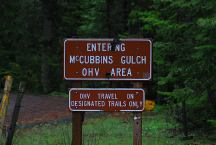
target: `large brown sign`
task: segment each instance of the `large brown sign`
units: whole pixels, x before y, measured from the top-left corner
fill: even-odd
[[[152,42],[148,39],[121,39],[118,41],[113,41],[113,39],[65,39],[64,44],[64,79],[69,80],[150,80],[152,72]]]
[[[85,89],[87,88],[71,88],[69,92],[69,107],[71,111],[142,111],[144,110],[145,94],[143,89],[114,89],[108,88],[110,89],[103,88],[95,89],[91,88]]]

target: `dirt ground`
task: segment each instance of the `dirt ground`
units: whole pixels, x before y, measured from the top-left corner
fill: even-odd
[[[60,96],[58,97],[54,96],[36,95],[25,94],[22,101],[19,117],[17,123],[18,126],[22,127],[27,126],[25,125],[31,126],[43,123],[47,123],[55,121],[68,120],[70,120],[72,117],[71,113],[68,108],[68,99],[64,98]],[[6,121],[6,122],[7,127],[11,119],[11,117],[13,110],[15,104],[16,94],[12,94],[11,96],[10,94],[10,107],[9,105]]]
[[[68,99],[61,96],[36,95],[28,94],[24,94],[18,119],[17,123],[17,127],[22,128],[30,128],[36,125],[39,125],[47,123],[55,123],[67,121],[68,122],[72,122],[72,113],[69,109],[68,106]],[[114,117],[119,117],[127,119],[129,119],[132,117],[132,113],[128,112],[114,112],[110,113],[106,112],[86,112],[85,114],[85,118],[101,116]],[[9,106],[5,123],[7,128],[8,128],[11,120],[12,114],[15,104],[16,96],[18,95],[14,94],[10,94],[10,106]]]

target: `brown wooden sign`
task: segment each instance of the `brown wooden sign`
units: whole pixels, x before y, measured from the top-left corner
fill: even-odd
[[[150,80],[152,75],[152,42],[148,39],[121,39],[118,41],[113,41],[113,39],[65,39],[64,44],[64,79],[69,80]]]
[[[143,111],[144,109],[145,94],[143,89],[125,89],[127,88],[121,89],[113,89],[109,88],[109,89],[105,88],[95,89],[91,88],[85,89],[87,88],[71,88],[69,92],[69,107],[71,111]]]

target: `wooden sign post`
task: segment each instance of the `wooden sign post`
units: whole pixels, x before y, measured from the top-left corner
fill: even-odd
[[[82,83],[78,83],[74,88],[70,90],[69,107],[73,115],[73,128],[72,145],[82,145],[82,123],[84,116],[82,111],[130,111],[134,112],[134,134],[133,145],[142,145],[142,113],[144,106],[144,91],[140,89],[143,87],[141,81],[150,81],[152,78],[152,42],[148,39],[121,39],[117,41],[112,39],[73,39],[69,38],[64,40],[64,79],[72,81],[93,80],[102,81],[100,80],[109,81],[117,81],[121,80],[126,81],[137,81],[134,84],[134,89],[109,89],[105,88],[95,89],[88,89],[80,88]]]
[[[82,130],[83,118],[83,114],[84,116],[83,112],[72,112],[72,123],[73,121],[72,126],[72,145],[82,145]]]
[[[74,112],[73,110],[72,115],[72,144],[70,145],[82,145],[82,126],[84,119],[84,112]],[[82,87],[82,82],[80,81],[75,81],[77,82],[73,82],[72,86],[73,88],[78,87]]]
[[[142,145],[142,112],[134,112],[134,124],[133,139],[133,145]],[[133,87],[136,88],[142,88],[142,83],[138,82],[134,83],[133,82]]]

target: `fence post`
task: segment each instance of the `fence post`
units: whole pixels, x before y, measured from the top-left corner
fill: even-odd
[[[13,112],[12,118],[9,129],[8,128],[8,132],[5,145],[12,145],[13,136],[16,128],[16,123],[18,119],[20,109],[21,105],[21,103],[23,96],[25,87],[25,83],[24,82],[20,82],[19,87],[19,91],[16,99],[15,106]]]
[[[10,92],[13,80],[12,76],[8,75],[6,76],[5,77],[5,83],[3,96],[0,106],[0,136],[4,135],[3,134],[3,132],[5,128],[4,124],[7,113],[7,109],[9,104],[9,92]]]

